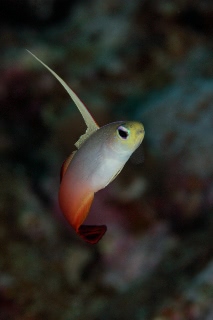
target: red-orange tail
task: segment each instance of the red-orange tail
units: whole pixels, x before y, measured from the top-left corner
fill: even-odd
[[[104,225],[97,226],[91,225],[81,225],[78,229],[77,234],[87,242],[91,244],[96,244],[102,238],[105,233],[107,229],[108,228]]]

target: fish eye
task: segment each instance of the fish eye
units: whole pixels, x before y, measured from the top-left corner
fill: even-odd
[[[125,140],[126,139],[128,138],[129,134],[129,130],[127,129],[123,126],[119,126],[117,130],[118,134],[121,138]]]

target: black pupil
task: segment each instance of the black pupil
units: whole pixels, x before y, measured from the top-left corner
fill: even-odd
[[[127,139],[128,135],[128,132],[120,128],[119,127],[118,132],[121,138],[126,139]]]

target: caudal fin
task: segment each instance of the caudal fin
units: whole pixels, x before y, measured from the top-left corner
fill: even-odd
[[[105,233],[107,229],[108,228],[104,225],[97,226],[91,225],[81,225],[78,230],[77,232],[79,236],[85,240],[87,242],[91,244],[96,244],[102,238]]]

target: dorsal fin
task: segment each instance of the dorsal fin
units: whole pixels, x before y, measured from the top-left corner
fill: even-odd
[[[61,182],[64,175],[73,157],[76,152],[77,151],[73,151],[68,158],[66,158],[62,165],[60,173],[60,182]]]
[[[82,116],[84,120],[87,127],[85,134],[83,134],[75,144],[75,146],[79,149],[82,143],[94,132],[99,129],[99,127],[85,106],[74,92],[64,81],[61,77],[57,75],[54,71],[38,58],[31,52],[28,49],[27,51],[38,61],[47,69],[48,69],[61,84],[65,89],[68,93],[76,105]]]

